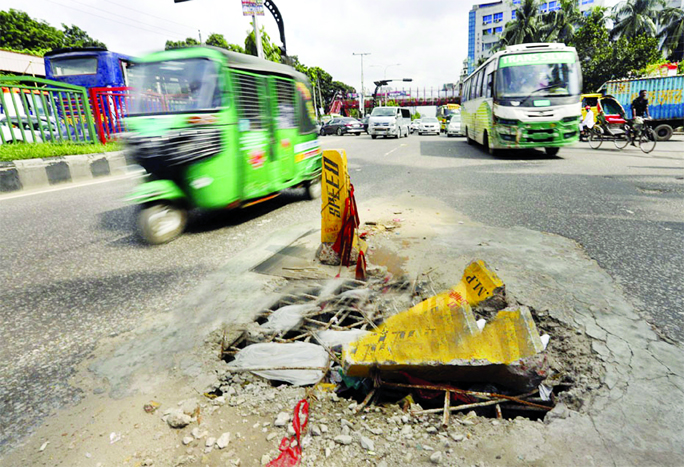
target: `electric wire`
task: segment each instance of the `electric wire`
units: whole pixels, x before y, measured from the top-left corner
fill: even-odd
[[[44,0],[46,1],[55,4],[78,11],[93,16],[104,19],[109,21],[127,26],[136,28],[162,36],[168,38],[168,33],[164,33],[157,31],[152,30],[137,26],[100,15],[79,9],[75,7],[58,2],[54,0]],[[181,38],[188,35],[185,33],[181,33],[175,32],[173,33],[176,37]]]
[[[144,12],[116,2],[109,0],[107,3],[119,6],[141,14],[164,21],[175,24],[195,30],[199,29],[192,26],[189,26],[186,24],[163,18]]]
[[[70,0],[73,2],[95,10],[101,11],[110,15],[122,18],[128,21],[132,21],[138,23],[163,31],[171,33],[180,34],[184,34],[177,31],[173,31],[159,26],[152,25],[148,23],[131,18],[111,12],[107,10],[99,8],[77,0]]]

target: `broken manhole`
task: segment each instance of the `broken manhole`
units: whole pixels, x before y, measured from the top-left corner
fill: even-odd
[[[506,364],[479,359],[438,361],[431,357],[421,361],[420,355],[441,355],[430,348],[436,342],[451,349],[454,339],[445,342],[438,321],[420,320],[411,321],[409,314],[422,306],[425,314],[435,312],[422,304],[441,303],[438,297],[460,298],[457,286],[447,294],[438,294],[428,271],[414,278],[405,275],[395,278],[383,267],[370,267],[366,281],[339,278],[331,280],[291,279],[278,300],[260,313],[256,320],[235,337],[224,336],[221,346],[221,358],[229,364],[229,373],[250,372],[268,379],[273,384],[315,385],[319,389],[356,401],[356,412],[375,406],[398,404],[405,411],[415,415],[436,414],[448,425],[449,414],[474,411],[479,416],[510,419],[521,416],[531,419],[541,419],[560,401],[570,408],[579,409],[582,404],[582,390],[595,375],[590,344],[585,334],[577,333],[545,312],[521,305],[501,286],[495,288],[488,298],[467,309],[472,316],[454,311],[453,304],[448,302],[445,315],[456,324],[458,316],[465,316],[464,330],[478,336],[486,334],[497,325],[514,334],[530,333],[532,344],[519,337],[497,336],[501,342],[509,342],[519,350],[527,344],[532,349],[529,355]],[[429,337],[412,346],[411,342],[383,349],[383,331],[386,339],[410,338],[411,330],[386,331],[389,325],[409,321],[408,328]],[[390,356],[378,363],[365,364],[348,350],[370,336],[378,339],[366,345],[366,351]],[[479,277],[467,269],[461,282],[477,292]],[[505,354],[512,349],[503,348],[489,353],[493,355]],[[393,360],[392,348],[401,349],[403,353]],[[469,267],[477,266],[487,272],[483,262],[473,262]],[[488,341],[482,339],[483,345],[499,345],[496,340]],[[483,351],[475,347],[473,356]]]

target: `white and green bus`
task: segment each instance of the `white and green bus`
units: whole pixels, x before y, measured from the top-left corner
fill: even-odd
[[[581,114],[580,95],[582,84],[581,70],[575,48],[556,43],[534,43],[510,46],[490,58],[464,81],[461,99],[461,116],[468,144],[475,141],[483,145],[492,155],[504,149],[544,148],[547,154],[556,155],[561,147],[577,142],[579,138],[579,123]]]

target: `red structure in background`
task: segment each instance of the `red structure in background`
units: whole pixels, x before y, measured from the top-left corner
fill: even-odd
[[[387,99],[396,102],[399,106],[404,107],[435,106],[439,106],[449,104],[460,104],[461,100],[459,95],[455,95],[443,97],[421,96],[419,91],[419,97],[390,97]],[[338,99],[332,103],[330,113],[333,113],[332,108],[340,109],[337,113],[348,116],[351,109],[359,109],[359,99]],[[372,110],[373,106],[373,101],[371,97],[364,101],[365,114],[369,114]],[[378,97],[378,106],[380,101],[380,97]]]
[[[103,144],[113,139],[114,135],[126,131],[124,118],[126,115],[129,101],[131,87],[96,87],[88,89],[95,127],[100,141]]]

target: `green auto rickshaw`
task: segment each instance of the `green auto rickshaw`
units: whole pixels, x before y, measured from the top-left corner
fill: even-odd
[[[288,66],[213,47],[192,47],[154,53],[140,59],[130,71],[133,92],[127,104],[127,125],[131,135],[126,140],[130,156],[147,171],[146,180],[128,196],[128,200],[141,206],[138,222],[143,238],[154,245],[171,241],[184,230],[189,208],[218,209],[244,207],[273,197],[283,189],[304,186],[309,199],[319,198],[321,190],[321,152],[316,133],[316,121],[307,77]]]

